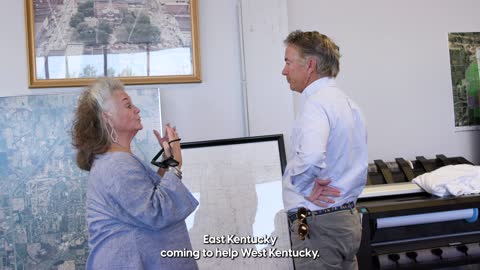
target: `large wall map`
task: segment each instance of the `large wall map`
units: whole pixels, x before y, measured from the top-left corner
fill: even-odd
[[[58,95],[26,96],[0,98],[0,269],[84,269],[88,251],[85,215],[85,197],[87,174],[79,169],[75,163],[75,152],[71,144],[70,132],[73,114],[79,94],[62,94]],[[128,91],[134,103],[140,108],[144,129],[138,133],[133,143],[133,152],[147,163],[159,149],[151,146],[158,144],[152,132],[153,128],[160,129],[159,91],[147,89],[138,91]]]

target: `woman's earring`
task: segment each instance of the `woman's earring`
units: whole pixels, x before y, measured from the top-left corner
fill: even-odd
[[[111,129],[110,134],[109,134],[112,141],[112,142],[117,143],[118,139],[118,135],[112,124],[111,125],[110,120],[107,121],[107,122]]]

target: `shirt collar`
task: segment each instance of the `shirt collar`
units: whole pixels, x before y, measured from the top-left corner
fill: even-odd
[[[302,93],[302,97],[303,95],[306,99],[307,98],[317,92],[321,89],[330,86],[334,86],[336,85],[335,78],[331,77],[324,77],[319,79],[318,79],[306,87]]]

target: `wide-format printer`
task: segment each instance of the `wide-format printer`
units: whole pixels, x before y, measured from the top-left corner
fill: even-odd
[[[411,181],[415,177],[443,166],[461,164],[472,164],[463,157],[454,157],[448,158],[443,155],[438,155],[433,159],[427,159],[421,156],[412,161],[398,158],[393,162],[385,162],[381,160],[375,160],[373,164],[369,164],[368,184],[359,198],[356,208],[362,213],[362,224],[363,228],[361,245],[357,256],[360,270],[385,269],[433,269],[454,266],[480,263],[480,223],[478,219],[478,208],[480,208],[480,196],[474,195],[455,197],[437,197],[427,193]]]

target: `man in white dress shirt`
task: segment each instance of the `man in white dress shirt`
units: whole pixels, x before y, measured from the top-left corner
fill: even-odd
[[[286,40],[285,63],[282,73],[286,78],[292,90],[300,93],[303,105],[294,123],[291,139],[291,151],[283,179],[283,198],[291,226],[292,250],[318,250],[319,258],[294,258],[296,269],[359,269],[355,256],[359,247],[361,238],[361,229],[360,216],[354,206],[366,183],[368,162],[367,151],[367,138],[365,120],[358,106],[343,92],[338,88],[335,79],[339,71],[339,48],[330,38],[317,32],[303,32],[298,30],[289,34]],[[327,195],[338,195],[334,200]],[[331,179],[327,182],[317,179]],[[324,186],[329,183],[330,189]]]

